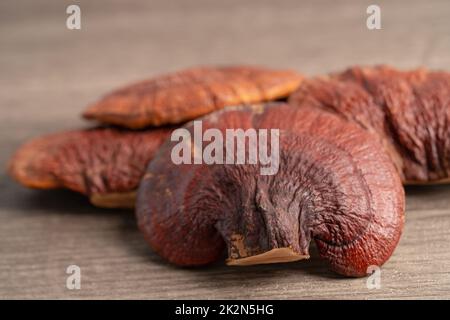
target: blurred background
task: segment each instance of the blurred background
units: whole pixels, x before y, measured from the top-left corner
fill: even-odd
[[[0,2],[0,165],[4,168],[13,151],[26,139],[49,132],[89,125],[78,116],[85,106],[110,90],[133,81],[195,65],[218,64],[257,64],[280,68],[292,68],[309,75],[338,71],[355,64],[390,64],[399,68],[425,67],[450,71],[450,4],[449,0],[368,1],[230,0],[222,1],[200,0],[100,1],[15,0]],[[385,297],[406,295],[409,290],[435,285],[435,290],[428,296],[439,296],[441,292],[450,293],[450,256],[439,253],[441,261],[435,264],[426,255],[434,250],[423,241],[423,233],[437,225],[450,229],[450,220],[443,217],[427,220],[430,225],[424,225],[418,212],[417,221],[406,229],[404,242],[416,247],[398,247],[405,262],[392,258],[388,284],[384,291],[368,292],[364,280],[334,283],[303,270],[325,270],[315,263],[286,270],[281,267],[252,269],[239,275],[228,269],[218,269],[206,274],[171,269],[159,262],[149,261],[149,251],[137,232],[132,215],[124,217],[123,213],[107,213],[89,206],[81,197],[63,192],[36,196],[36,192],[23,189],[11,181],[2,170],[0,185],[0,296],[70,297],[74,296],[125,297],[262,297],[266,296],[294,298],[318,296],[339,297],[344,292],[355,297]],[[450,195],[448,187],[435,187],[424,193],[413,189],[409,195],[408,209],[414,222],[414,210],[427,210],[427,203],[433,203],[433,210],[448,210],[448,203],[441,199]],[[64,286],[64,266],[75,261],[84,265],[88,281],[81,293],[67,293]],[[66,7],[76,3],[81,9],[81,30],[69,30],[66,26]],[[366,25],[367,7],[375,3],[381,7],[381,30],[369,30]],[[158,290],[152,289],[153,277],[170,278],[172,282],[158,283]],[[123,266],[117,275],[111,265]],[[415,260],[417,250],[421,250],[421,261]],[[450,239],[448,233],[438,239]]]

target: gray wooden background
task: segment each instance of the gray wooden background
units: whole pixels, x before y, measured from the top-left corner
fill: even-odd
[[[387,63],[402,68],[425,66],[450,70],[450,1],[306,1],[238,0],[216,1],[29,1],[0,1],[0,164],[3,168],[13,151],[29,137],[62,129],[87,126],[78,116],[84,106],[116,86],[164,72],[199,64],[248,63],[296,69],[309,75],[339,70],[353,64]],[[380,289],[367,290],[366,279],[347,279],[334,276],[314,255],[310,261],[281,265],[233,268],[221,264],[201,269],[182,269],[169,266],[148,249],[137,229],[132,213],[95,209],[84,198],[70,192],[39,192],[22,188],[9,179],[3,169],[0,174],[0,298],[276,298],[286,299],[309,298],[450,298],[450,186],[416,187],[407,189],[407,221],[402,239],[395,253],[382,270]],[[82,29],[78,31],[65,29],[66,7],[70,4],[80,4],[82,12]],[[382,11],[382,30],[369,31],[365,24],[367,6],[372,3],[380,4]],[[66,287],[66,267],[72,264],[80,265],[82,272],[81,290],[69,291]]]

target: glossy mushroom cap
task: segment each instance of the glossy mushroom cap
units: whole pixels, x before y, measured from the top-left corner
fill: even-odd
[[[88,108],[83,114],[85,118],[94,119],[103,123],[113,124],[131,128],[141,128],[149,126],[158,126],[166,124],[179,124],[225,107],[246,103],[252,103],[275,100],[286,97],[300,86],[303,77],[294,71],[286,70],[274,70],[260,67],[244,66],[230,66],[228,67],[199,67],[159,76],[113,91]]]
[[[42,189],[67,188],[89,196],[93,204],[103,207],[134,207],[136,189],[148,163],[158,148],[169,135],[172,129],[166,128],[135,132],[113,128],[98,128],[94,129],[70,131],[53,134],[34,139],[23,145],[15,154],[10,161],[9,172],[18,182],[28,187]]]
[[[172,263],[183,266],[195,266],[207,264],[221,259],[225,250],[228,254],[227,264],[242,265],[292,261],[308,258],[310,241],[314,240],[322,257],[327,260],[334,271],[347,276],[364,276],[371,265],[381,266],[391,255],[399,240],[404,221],[404,193],[398,173],[381,146],[371,135],[357,126],[328,113],[315,109],[291,107],[285,104],[266,105],[223,110],[202,118],[203,129],[216,128],[225,134],[226,129],[280,129],[279,150],[279,171],[273,175],[261,175],[261,164],[183,164],[177,165],[171,162],[171,153],[177,142],[166,141],[150,164],[138,190],[137,211],[138,224],[150,246],[160,255]],[[185,127],[192,135],[194,128],[191,122]]]
[[[289,99],[289,103],[295,106],[308,108],[313,107],[328,111],[354,123],[375,134],[384,146],[397,167],[405,184],[443,183],[450,182],[450,73],[421,69],[409,71],[401,71],[385,66],[376,67],[353,67],[343,72],[326,77],[322,77],[305,80],[302,85]]]

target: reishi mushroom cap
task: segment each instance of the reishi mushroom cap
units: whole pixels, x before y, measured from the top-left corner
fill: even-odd
[[[450,73],[439,71],[429,71],[423,68],[409,71],[401,71],[388,66],[376,66],[374,67],[353,67],[343,72],[305,80],[300,88],[290,96],[289,103],[295,106],[308,108],[313,107],[328,111],[356,124],[378,137],[398,169],[405,184],[450,183]]]
[[[378,141],[370,134],[358,126],[329,113],[313,108],[295,108],[282,103],[225,109],[201,118],[203,129],[214,128],[224,133],[228,129],[279,129],[279,171],[273,175],[260,175],[260,164],[174,164],[171,160],[171,153],[177,142],[167,140],[150,163],[138,189],[136,213],[139,227],[148,243],[161,257],[178,266],[196,266],[208,264],[221,259],[226,251],[228,255],[227,265],[244,265],[293,261],[308,258],[310,241],[314,240],[320,254],[335,272],[349,276],[365,276],[370,265],[380,266],[391,256],[399,240],[404,222],[404,192],[396,169]],[[193,135],[194,123],[184,126]]]
[[[41,189],[66,188],[89,196],[92,203],[101,207],[134,207],[136,189],[148,163],[164,140],[171,132],[171,128],[163,128],[141,131],[130,131],[114,128],[95,128],[91,129],[67,131],[48,135],[33,139],[19,148],[12,158],[9,165],[9,174],[24,186]]]
[[[150,126],[158,126],[166,124],[178,124],[187,121],[228,106],[274,100],[287,97],[291,93],[300,85],[303,77],[294,71],[288,70],[275,70],[261,67],[245,66],[228,66],[226,67],[198,67],[163,75],[116,90],[105,96],[97,102],[87,108],[83,114],[85,118],[94,119],[100,122],[122,126],[135,129]]]

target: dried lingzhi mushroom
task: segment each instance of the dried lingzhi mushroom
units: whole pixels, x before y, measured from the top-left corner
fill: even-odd
[[[422,69],[404,72],[385,66],[377,67],[354,67],[344,72],[326,77],[321,77],[305,80],[302,85],[289,99],[289,103],[296,106],[309,108],[313,107],[326,110],[352,122],[369,131],[375,133],[384,145],[386,150],[397,167],[405,184],[430,183],[439,183],[450,182],[450,73],[434,71],[429,71]]]
[[[40,189],[67,188],[88,195],[93,204],[103,207],[134,207],[135,192],[147,164],[163,141],[170,134],[171,129],[165,128],[133,132],[114,128],[94,128],[94,129],[71,131],[53,134],[34,139],[22,146],[16,153],[10,163],[9,172],[17,181],[26,186]]]
[[[204,265],[219,260],[227,250],[229,265],[245,265],[293,261],[308,258],[310,241],[314,240],[322,257],[327,260],[334,271],[349,276],[365,276],[369,265],[381,265],[390,257],[399,240],[404,220],[404,193],[398,173],[380,144],[365,130],[332,114],[313,108],[295,108],[282,103],[263,106],[225,109],[202,118],[203,129],[214,128],[223,132],[229,128],[251,129],[279,128],[279,171],[273,175],[260,175],[260,164],[174,164],[171,160],[171,153],[176,142],[166,141],[150,164],[138,190],[137,209],[138,224],[150,246],[160,255],[174,264],[184,266]],[[185,128],[193,134],[194,127],[191,122]]]
[[[98,120],[103,123],[113,124],[131,128],[142,128],[148,126],[158,126],[166,124],[177,124],[187,121],[228,106],[274,100],[287,97],[291,93],[300,85],[302,78],[297,72],[286,70],[274,70],[260,67],[240,66],[230,67],[197,67],[161,76],[134,84],[112,92],[88,108],[83,114],[85,118]]]

